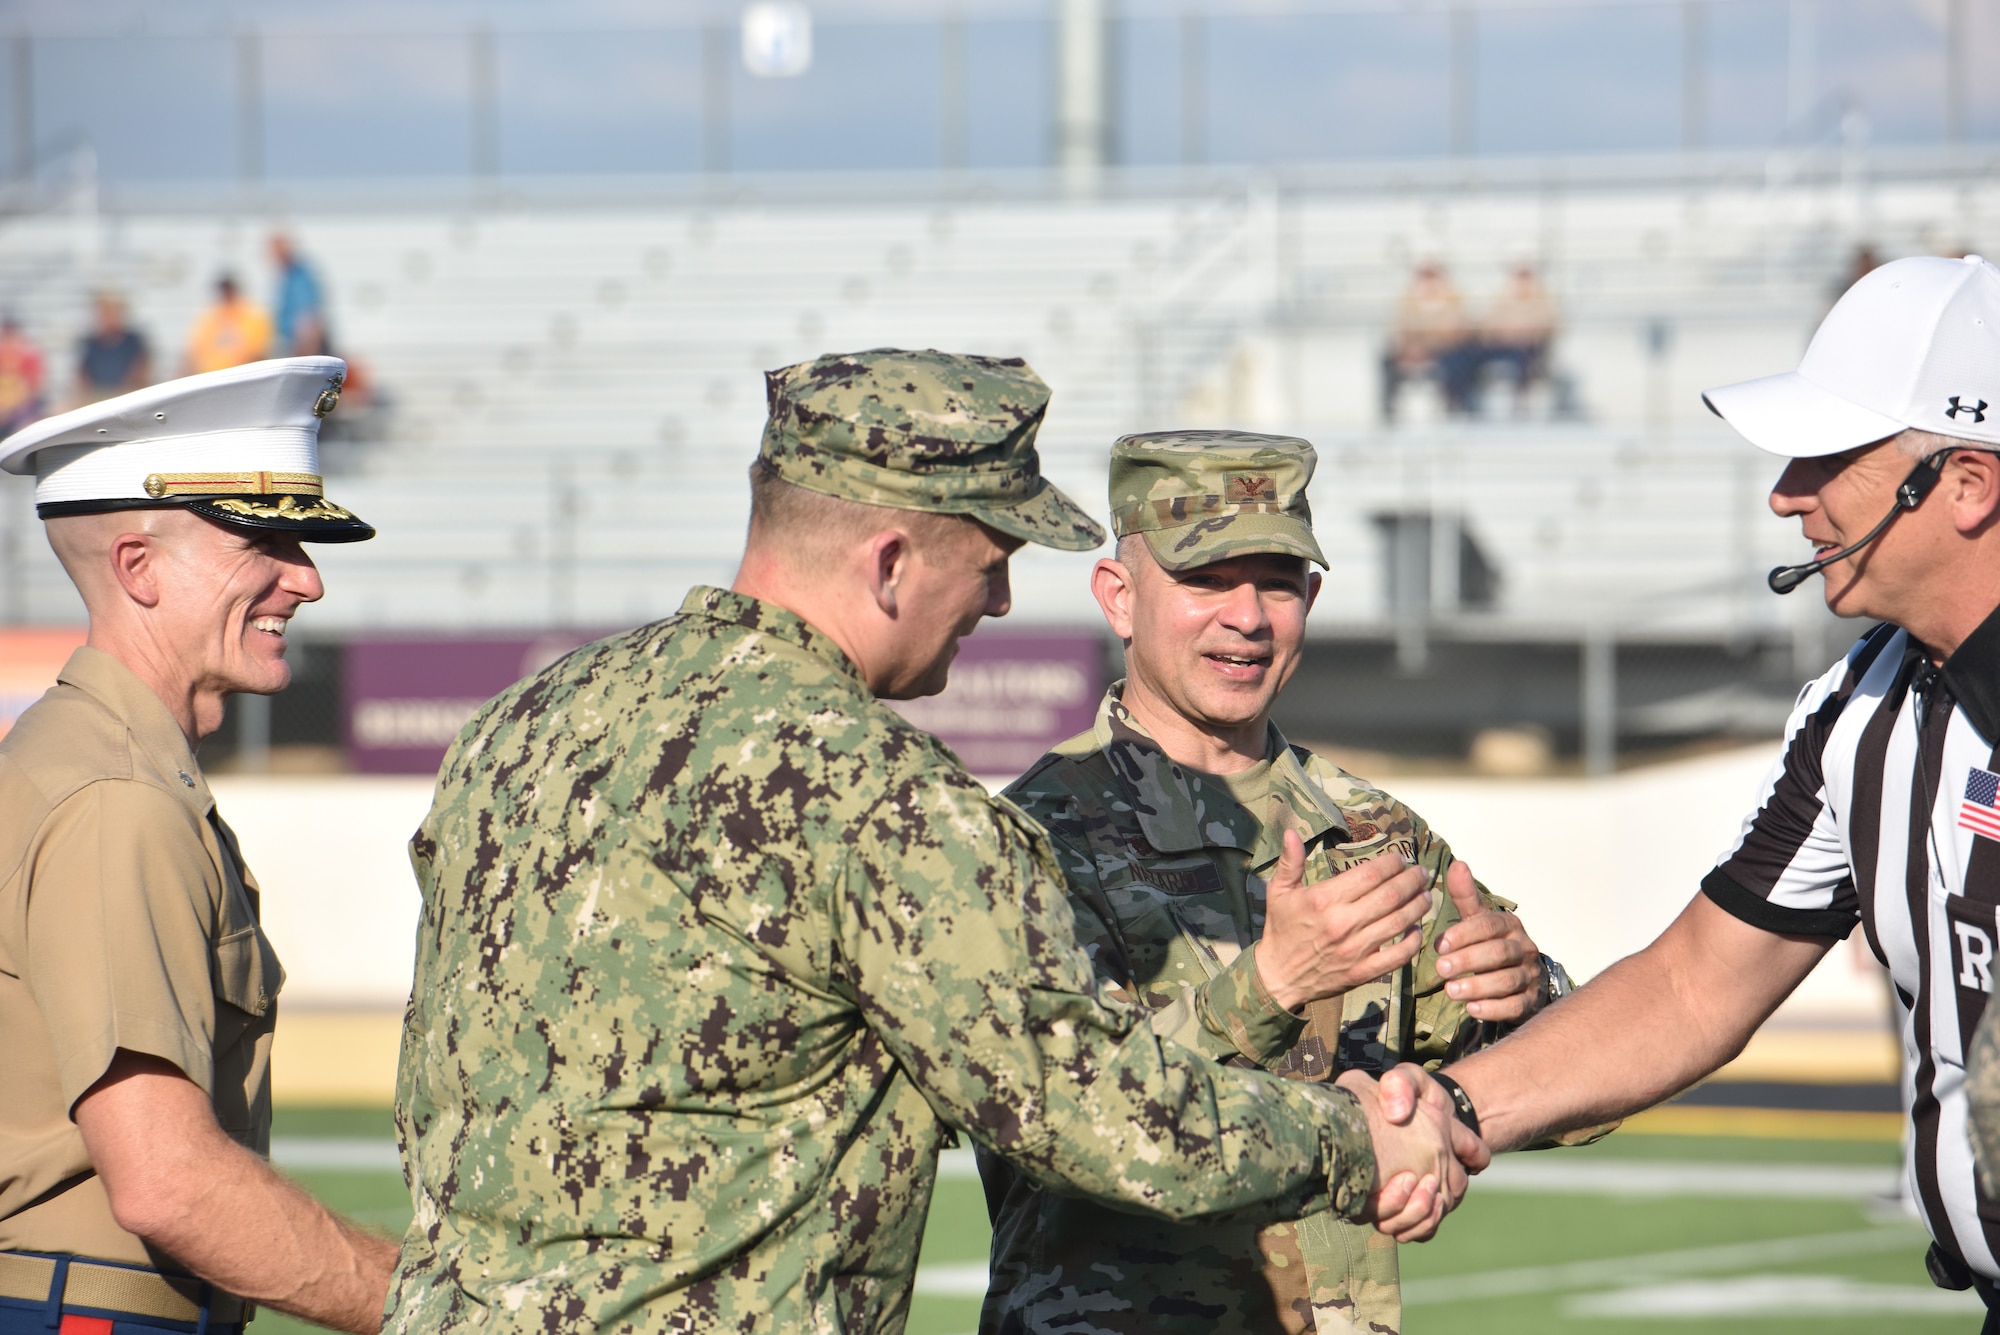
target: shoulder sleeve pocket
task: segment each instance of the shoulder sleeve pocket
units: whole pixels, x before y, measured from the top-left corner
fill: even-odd
[[[261,1017],[267,1013],[283,982],[283,973],[268,942],[256,925],[217,938],[213,948],[214,991],[218,998],[244,1012]]]

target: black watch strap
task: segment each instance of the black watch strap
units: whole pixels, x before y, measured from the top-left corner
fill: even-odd
[[[1452,1101],[1457,1119],[1475,1135],[1480,1135],[1480,1124],[1477,1112],[1469,1096],[1455,1079],[1441,1072],[1431,1072],[1431,1076],[1445,1091]]]
[[[1574,991],[1576,986],[1562,964],[1546,954],[1540,954],[1539,959],[1544,979],[1544,1004],[1551,1004]]]

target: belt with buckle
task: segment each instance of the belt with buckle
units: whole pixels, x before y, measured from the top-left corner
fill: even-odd
[[[22,1301],[59,1303],[62,1308],[84,1308],[204,1326],[237,1324],[247,1319],[249,1304],[236,1296],[215,1292],[205,1282],[189,1276],[169,1274],[146,1267],[35,1253],[0,1252],[0,1298]],[[62,1286],[59,1296],[54,1290],[60,1275]]]

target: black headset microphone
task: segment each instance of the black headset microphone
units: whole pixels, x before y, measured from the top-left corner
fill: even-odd
[[[1852,556],[1879,538],[1900,513],[1918,508],[1941,478],[1941,461],[1947,452],[1940,451],[1917,465],[1897,488],[1895,504],[1879,523],[1858,541],[1831,554],[1808,563],[1774,568],[1767,577],[1767,584],[1774,593],[1782,595],[1790,593],[1811,576],[1828,566]]]

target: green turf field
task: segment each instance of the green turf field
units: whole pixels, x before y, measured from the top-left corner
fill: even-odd
[[[1590,1148],[1508,1158],[1450,1221],[1438,1241],[1404,1250],[1407,1335],[1435,1332],[1522,1333],[1671,1332],[1848,1335],[1886,1331],[1972,1332],[1982,1319],[1975,1299],[1932,1289],[1922,1271],[1922,1229],[1870,1197],[1896,1165],[1895,1146],[1869,1142],[1620,1135]],[[379,1165],[391,1132],[386,1112],[285,1110],[276,1119],[280,1146],[317,1145],[309,1160],[353,1159],[349,1167],[297,1169],[295,1175],[330,1205],[375,1226],[399,1231],[410,1213],[399,1176]],[[923,1251],[910,1335],[961,1335],[975,1328],[987,1228],[978,1184],[957,1158],[940,1184]],[[258,1318],[259,1335],[307,1329],[273,1313]]]

